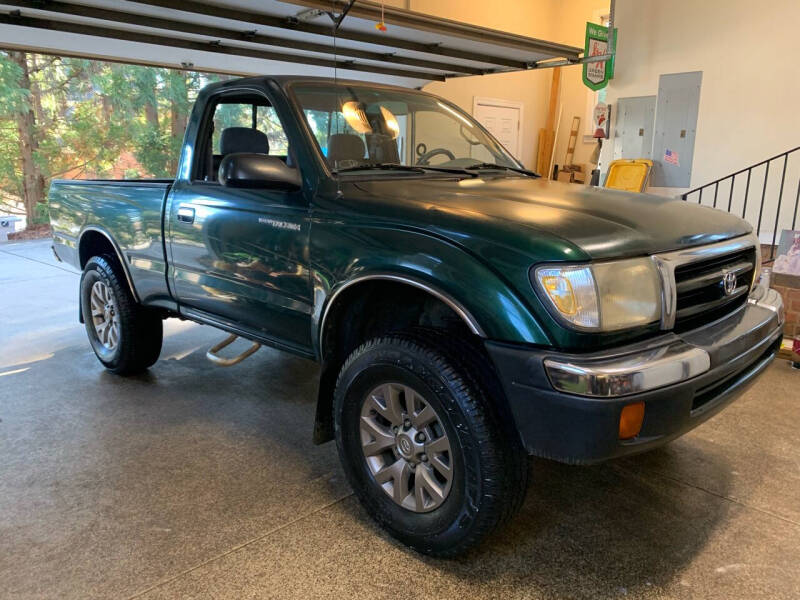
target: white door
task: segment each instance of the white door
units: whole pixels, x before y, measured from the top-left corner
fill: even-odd
[[[474,98],[473,115],[512,155],[519,159],[521,153],[521,139],[522,103],[498,99],[480,98]],[[482,160],[493,161],[491,155],[473,157]]]

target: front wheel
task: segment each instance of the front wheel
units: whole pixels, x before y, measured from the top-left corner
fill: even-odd
[[[467,363],[430,338],[400,334],[373,339],[360,347],[348,358],[339,376],[335,394],[335,425],[338,450],[351,486],[372,517],[399,540],[421,552],[438,556],[455,556],[474,546],[511,517],[520,505],[526,489],[527,459],[521,446],[499,422],[497,411]]]
[[[122,268],[111,256],[91,257],[84,269],[80,286],[81,309],[88,337],[96,356],[105,367],[116,374],[125,375],[140,373],[156,362],[161,351],[163,332],[161,317],[155,312],[137,304],[126,284]]]

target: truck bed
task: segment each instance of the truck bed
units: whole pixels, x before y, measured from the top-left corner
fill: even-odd
[[[173,180],[159,179],[135,180],[53,180],[50,187],[49,200],[55,252],[60,259],[80,270],[88,257],[79,255],[78,244],[82,236],[92,235],[99,241],[104,238],[111,242],[128,275],[139,301],[149,303],[169,298],[166,277],[165,248],[163,242],[163,212],[166,198]]]

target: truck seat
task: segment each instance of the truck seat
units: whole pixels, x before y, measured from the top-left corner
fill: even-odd
[[[220,137],[220,150],[223,157],[232,153],[250,153],[269,154],[269,141],[266,134],[256,129],[244,127],[230,127],[222,130]]]
[[[335,167],[341,162],[350,161],[360,162],[364,160],[366,147],[363,141],[359,136],[352,134],[333,134],[328,137],[327,154],[327,159],[330,164]]]
[[[388,163],[400,163],[400,159],[399,155],[397,142],[389,136],[384,134],[365,134],[370,160],[375,162]]]

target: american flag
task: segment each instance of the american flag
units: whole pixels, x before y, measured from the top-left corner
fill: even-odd
[[[674,165],[678,166],[679,162],[678,157],[678,153],[670,150],[666,148],[664,156],[664,161]]]

